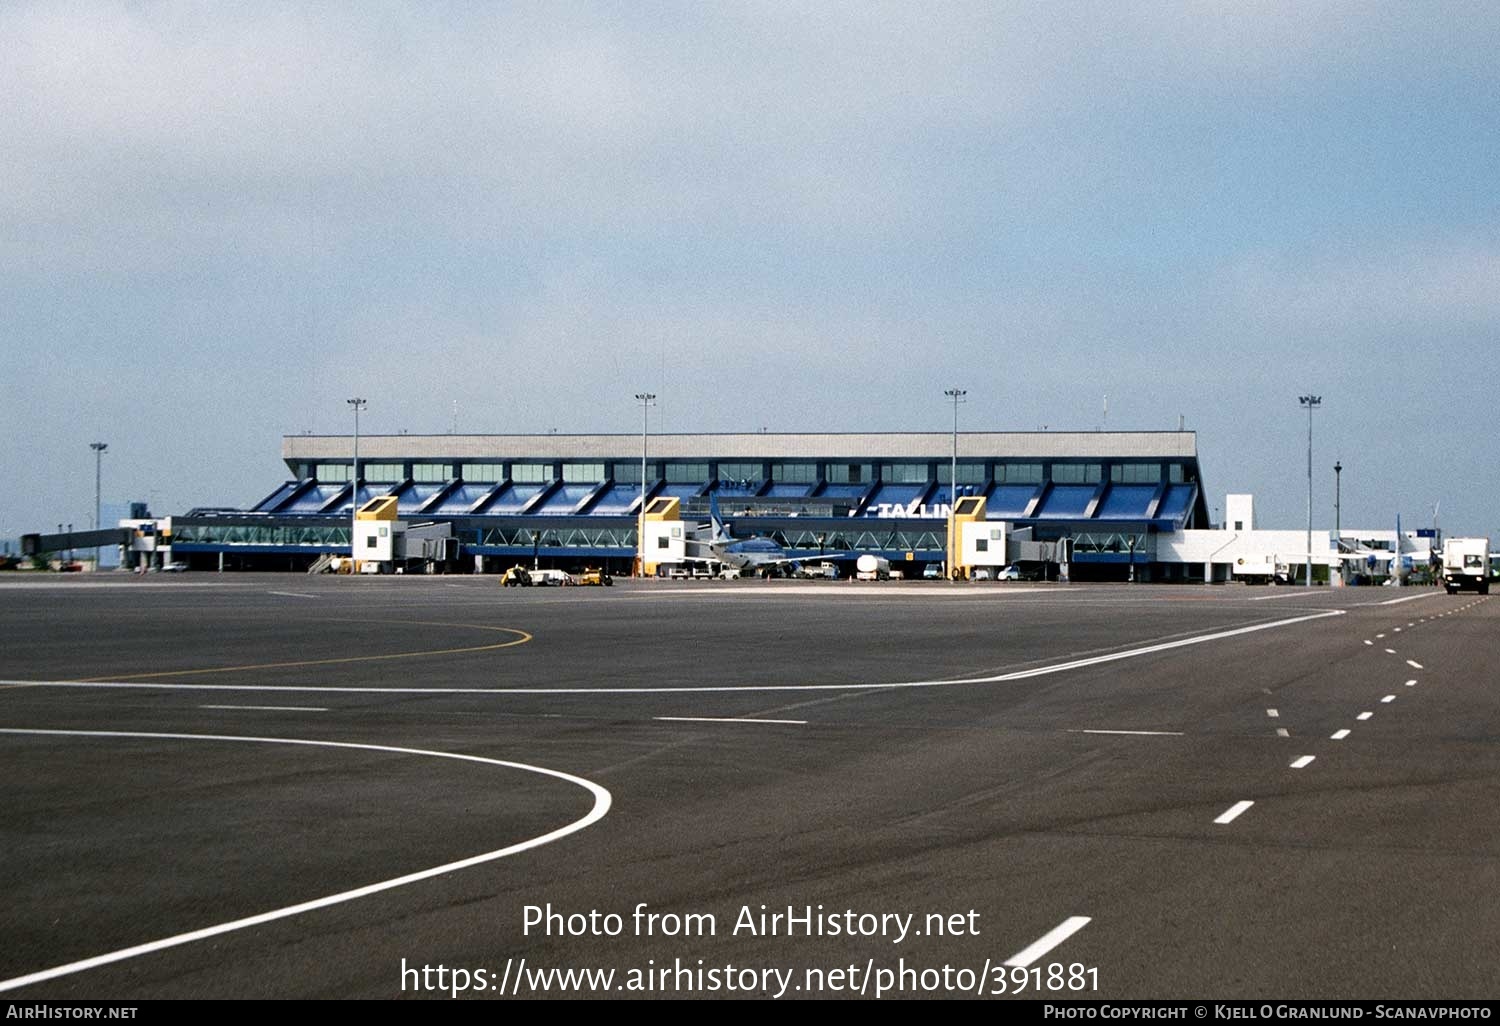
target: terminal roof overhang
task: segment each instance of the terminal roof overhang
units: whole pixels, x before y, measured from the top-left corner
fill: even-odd
[[[652,459],[773,459],[783,457],[814,459],[941,459],[953,456],[953,433],[753,433],[648,434],[647,447]],[[360,460],[423,459],[627,459],[640,455],[640,434],[547,434],[521,435],[360,435]],[[1181,458],[1196,459],[1196,434],[1190,431],[1161,432],[959,432],[958,458],[1049,459],[1115,458],[1120,459]],[[283,457],[290,465],[319,460],[348,460],[352,452],[351,435],[288,435],[283,438]]]

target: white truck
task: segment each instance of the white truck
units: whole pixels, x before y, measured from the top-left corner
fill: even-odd
[[[888,559],[870,554],[863,554],[858,557],[856,564],[856,578],[861,581],[874,580],[887,580],[891,578],[890,563]]]
[[[1489,538],[1448,538],[1445,543],[1443,551],[1443,582],[1446,590],[1450,595],[1462,590],[1472,589],[1481,594],[1489,594]]]

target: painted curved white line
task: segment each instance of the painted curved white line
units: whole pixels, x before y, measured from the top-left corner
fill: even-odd
[[[146,943],[136,945],[18,977],[0,981],[0,993],[128,959],[336,905],[503,858],[545,845],[591,826],[606,815],[613,801],[609,790],[583,778],[548,768],[464,754],[361,743],[240,736],[137,732],[0,728],[0,734],[76,737],[183,740],[258,743],[361,750],[459,760],[534,773],[556,778],[588,790],[595,800],[589,814],[549,833],[489,852],[346,891]]]
[[[350,687],[302,685],[256,685],[89,681],[42,681],[0,680],[0,686],[216,691],[376,694],[464,695],[514,695],[518,696],[746,693],[775,692],[843,692],[927,688],[1000,683],[1031,678],[1118,661],[1345,614],[1345,610],[1333,610],[1202,635],[992,676],[883,683],[749,685],[710,686],[563,688],[488,688]]]

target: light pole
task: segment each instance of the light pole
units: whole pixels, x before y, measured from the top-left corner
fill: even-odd
[[[1335,534],[1336,538],[1341,538],[1341,506],[1340,502],[1341,496],[1341,462],[1336,461],[1334,469],[1336,477],[1335,518]]]
[[[645,547],[644,532],[646,497],[646,478],[649,408],[655,404],[656,394],[644,392],[635,394],[635,399],[641,404],[643,415],[642,450],[640,493],[640,505],[638,517],[638,554],[637,561],[638,567],[637,576],[644,577],[646,551]]]
[[[952,400],[954,411],[952,457],[950,469],[950,508],[947,537],[948,543],[948,570],[950,579],[955,579],[958,542],[954,532],[957,492],[957,481],[956,472],[958,441],[958,406],[965,401],[966,390],[955,388],[945,390],[944,394]]]
[[[363,398],[350,398],[345,401],[354,409],[353,460],[351,482],[351,514],[350,529],[351,559],[350,572],[354,573],[358,571],[356,544],[356,537],[359,505],[358,499],[359,463],[358,451],[359,437],[359,414],[367,405],[367,400]]]
[[[1313,563],[1311,538],[1312,532],[1313,491],[1312,454],[1312,434],[1313,412],[1322,402],[1322,396],[1308,395],[1299,396],[1299,403],[1308,410],[1308,444],[1307,467],[1308,489],[1307,514],[1307,542],[1306,587],[1312,587],[1312,567]]]
[[[96,491],[95,530],[102,530],[101,515],[101,496],[102,454],[107,448],[107,443],[97,441],[90,443],[90,447],[96,454]],[[96,546],[96,556],[94,568],[96,572],[101,568],[102,558],[102,546]]]

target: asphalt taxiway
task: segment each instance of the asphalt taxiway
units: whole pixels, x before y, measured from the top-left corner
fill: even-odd
[[[1492,997],[1500,948],[1500,716],[1495,699],[1497,607],[1488,598],[1429,590],[625,581],[610,589],[502,589],[487,577],[347,579],[246,575],[0,581],[0,763],[6,779],[6,844],[0,858],[0,987],[8,997],[441,997],[401,969],[442,966],[469,972],[469,999],[581,992],[628,996],[627,972],[689,969],[651,994],[701,996],[711,967],[788,971],[787,996],[834,993],[827,972],[916,969],[905,996],[941,996],[919,972],[966,969],[976,982],[1039,967],[1022,996],[1081,998]],[[733,930],[744,912],[915,918],[902,938],[817,929]],[[621,916],[621,933],[527,927],[528,908]],[[1052,965],[1097,970],[1079,989],[1047,990]],[[536,976],[551,970],[616,970],[606,983]],[[631,916],[642,905],[664,925],[643,934]],[[697,934],[664,930],[696,915]]]

